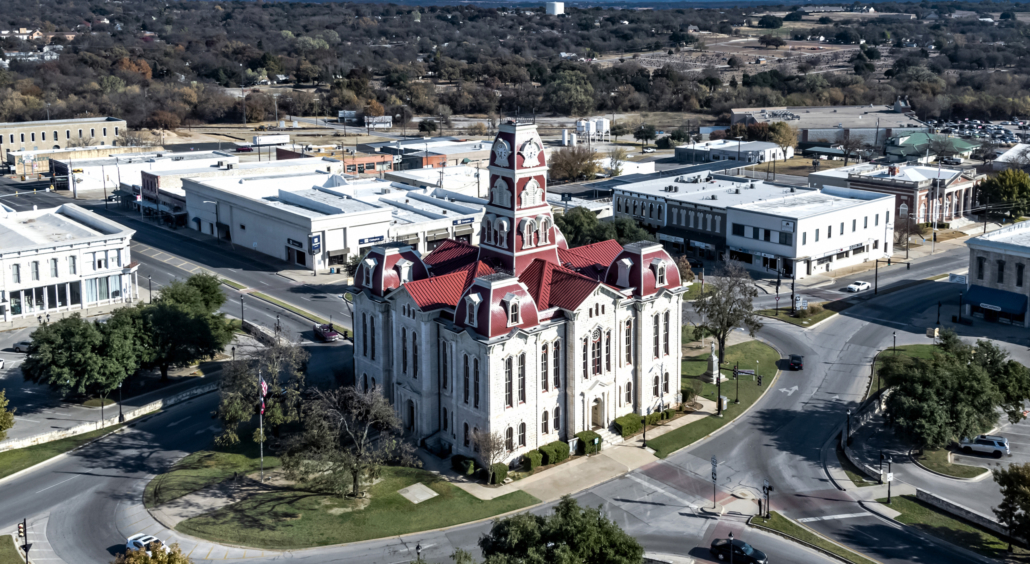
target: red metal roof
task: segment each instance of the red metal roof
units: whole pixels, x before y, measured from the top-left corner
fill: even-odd
[[[445,307],[455,307],[458,303],[467,286],[465,282],[467,278],[467,274],[463,272],[456,272],[444,275],[417,281],[408,282],[404,287],[423,311],[428,311]]]
[[[563,266],[572,268],[589,277],[599,280],[603,277],[604,273],[613,260],[623,251],[623,247],[613,239],[569,249],[559,249],[558,254]]]
[[[519,279],[526,286],[536,302],[539,309],[545,309],[556,307],[572,310],[576,309],[582,301],[592,293],[599,283],[591,278],[546,261],[537,259],[523,273]]]
[[[471,262],[476,260],[479,254],[479,248],[468,243],[451,239],[448,239],[432,252],[423,258],[423,262],[437,275],[445,274],[466,266]]]

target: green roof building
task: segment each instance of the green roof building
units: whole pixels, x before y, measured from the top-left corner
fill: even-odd
[[[917,162],[921,164],[928,164],[938,157],[932,151],[928,152],[930,145],[939,142],[947,143],[949,149],[944,156],[969,158],[979,144],[967,141],[957,137],[950,137],[942,135],[923,133],[912,133],[888,138],[885,150],[885,154],[890,162]]]

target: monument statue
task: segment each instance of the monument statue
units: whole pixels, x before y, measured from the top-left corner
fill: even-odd
[[[721,374],[719,359],[716,349],[716,344],[713,339],[711,346],[711,353],[708,362],[708,366],[703,378],[708,382],[713,384],[717,382],[716,378],[720,378],[723,382],[729,379]]]

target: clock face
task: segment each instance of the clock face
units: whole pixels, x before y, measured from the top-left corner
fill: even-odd
[[[595,342],[599,341],[601,337],[601,331],[599,328],[595,329],[592,336],[592,340]]]
[[[495,163],[500,166],[508,166],[508,158],[511,153],[506,142],[499,139],[493,144],[493,151],[495,155]]]
[[[524,166],[539,166],[539,156],[541,152],[540,146],[534,138],[525,142],[522,147],[521,151],[520,151],[524,158]]]

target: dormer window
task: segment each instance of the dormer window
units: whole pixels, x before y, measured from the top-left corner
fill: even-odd
[[[490,200],[493,205],[504,207],[509,207],[511,204],[511,194],[507,182],[502,178],[498,178],[490,192]]]
[[[471,294],[466,297],[466,324],[472,327],[477,327],[477,316],[478,310],[481,300],[480,296],[477,294]]]
[[[401,259],[396,263],[395,268],[398,273],[401,285],[411,281],[411,268],[413,264],[412,262],[406,259]]]
[[[627,258],[624,258],[616,262],[617,268],[617,286],[622,287],[627,287],[630,285],[629,278],[631,268],[633,264],[631,259]]]
[[[503,298],[502,303],[506,312],[508,320],[507,324],[509,327],[519,325],[521,322],[521,317],[519,299],[516,295],[509,293]]]
[[[549,232],[552,225],[551,219],[547,216],[537,216],[538,234],[538,244],[549,244]]]
[[[363,261],[364,265],[364,286],[371,288],[373,287],[373,273],[377,264],[375,260],[371,258],[367,258]]]
[[[667,266],[664,260],[658,259],[652,260],[651,266],[655,273],[656,287],[667,286]]]
[[[539,184],[535,179],[531,179],[524,187],[521,194],[521,203],[522,207],[526,207],[540,205],[543,199],[543,191]]]
[[[522,229],[523,237],[523,248],[526,249],[534,247],[534,236],[536,232],[536,221],[528,219],[523,221]]]

